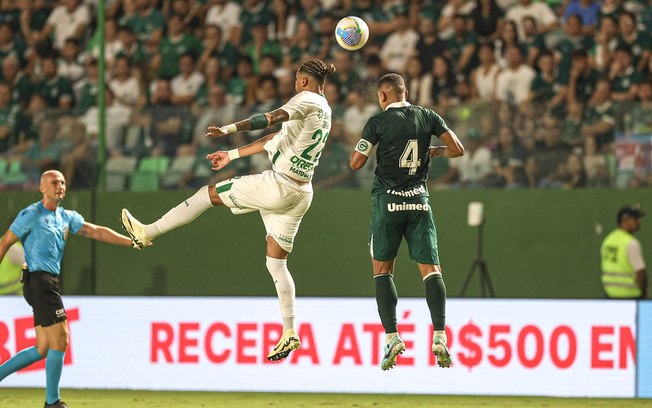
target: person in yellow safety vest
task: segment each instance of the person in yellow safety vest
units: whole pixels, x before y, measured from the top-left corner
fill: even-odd
[[[608,298],[619,299],[647,299],[647,279],[646,268],[639,240],[631,235],[640,229],[640,220],[645,214],[638,205],[626,206],[618,210],[617,221],[618,227],[607,235],[601,245],[602,282],[605,293]]]
[[[22,244],[18,241],[8,249],[7,253],[0,263],[0,295],[22,295],[21,268],[25,260]],[[13,217],[8,224],[9,226],[13,221]]]

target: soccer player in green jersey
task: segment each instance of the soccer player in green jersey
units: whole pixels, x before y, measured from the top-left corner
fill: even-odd
[[[403,78],[399,75],[391,73],[381,77],[378,86],[378,98],[382,112],[370,118],[363,129],[362,136],[351,157],[350,166],[356,171],[364,166],[371,151],[375,146],[377,163],[372,191],[372,207],[369,234],[369,243],[375,283],[376,300],[381,321],[386,332],[386,343],[381,368],[386,371],[394,366],[398,355],[405,351],[405,345],[398,334],[396,309],[398,297],[393,281],[394,263],[403,236],[407,241],[411,258],[416,261],[425,285],[426,298],[434,329],[432,352],[436,355],[439,367],[449,367],[451,363],[445,331],[445,312],[446,292],[439,260],[435,225],[429,201],[426,181],[431,157],[458,157],[464,155],[464,148],[454,132],[447,127],[443,119],[434,111],[407,103],[407,91]],[[430,146],[432,135],[437,136],[446,146]]]

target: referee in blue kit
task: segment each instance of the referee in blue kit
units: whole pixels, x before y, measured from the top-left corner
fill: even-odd
[[[42,174],[39,189],[43,196],[42,200],[22,209],[0,241],[0,260],[1,262],[9,247],[19,240],[23,243],[28,270],[23,271],[23,293],[26,300],[33,309],[34,320],[37,342],[36,346],[21,351],[0,366],[0,382],[9,375],[46,357],[46,398],[45,407],[67,408],[66,404],[60,400],[59,384],[69,339],[67,319],[60,293],[59,282],[60,266],[69,233],[121,246],[132,246],[131,239],[108,228],[89,223],[77,212],[59,207],[65,195],[66,187],[64,176],[57,170],[48,170]]]

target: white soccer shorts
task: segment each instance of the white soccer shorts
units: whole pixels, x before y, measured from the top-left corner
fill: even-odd
[[[231,209],[232,213],[237,215],[255,211],[259,211],[265,226],[267,235],[272,236],[281,247],[288,252],[292,251],[294,240],[303,216],[311,205],[313,194],[311,183],[301,185],[291,180],[287,176],[270,170],[258,174],[236,177],[216,184],[217,192],[224,204]]]

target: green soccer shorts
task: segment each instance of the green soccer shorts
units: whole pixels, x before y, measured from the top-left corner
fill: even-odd
[[[409,198],[388,194],[377,194],[372,196],[372,208],[368,242],[372,259],[384,261],[395,259],[403,236],[407,243],[411,259],[421,264],[439,264],[438,248],[435,224],[428,197],[422,196]]]

